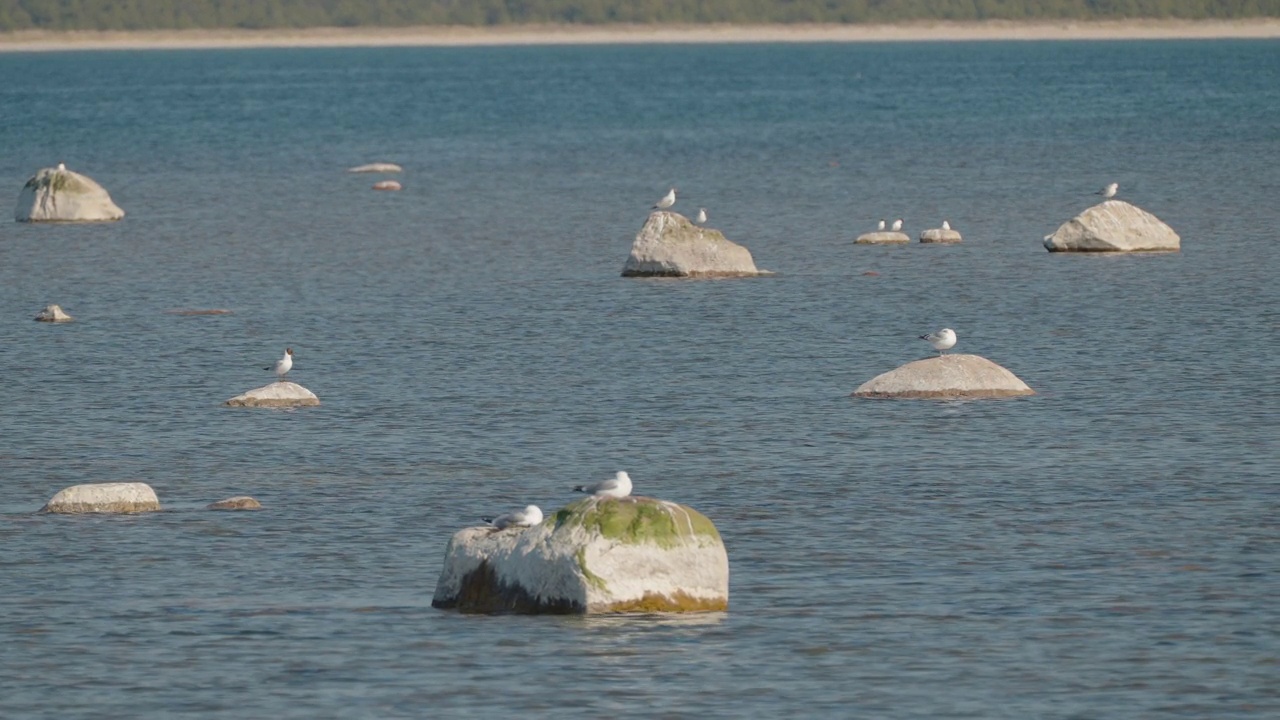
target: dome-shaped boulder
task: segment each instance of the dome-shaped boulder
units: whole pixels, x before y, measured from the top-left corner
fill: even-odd
[[[69,170],[60,164],[58,168],[43,168],[29,179],[20,192],[15,213],[16,220],[20,222],[79,222],[112,221],[121,219],[125,213],[114,203],[105,189],[91,178]]]
[[[651,498],[631,496],[617,499],[592,497],[568,505],[535,526],[510,528],[474,527],[457,531],[449,542],[432,603],[434,607],[471,612],[507,612],[563,614],[681,612],[717,611],[727,609],[729,568],[726,551],[718,531],[708,518],[685,506]]]
[[[155,492],[149,485],[139,482],[107,483],[85,484],[68,487],[56,493],[40,511],[59,514],[100,513],[137,513],[157,511],[161,509]]]
[[[305,387],[289,381],[278,381],[268,385],[248,391],[226,401],[224,405],[236,407],[285,407],[318,406],[320,402],[317,396]]]
[[[873,378],[856,389],[852,395],[859,397],[884,398],[958,398],[1003,397],[1033,395],[1034,391],[1010,371],[985,358],[970,354],[949,354],[911,362]]]
[[[1051,235],[1044,237],[1044,247],[1051,252],[1113,252],[1180,251],[1180,237],[1166,224],[1153,215],[1124,201],[1112,199],[1091,207],[1061,226]]]
[[[650,214],[647,221],[636,237],[622,272],[622,277],[747,277],[773,274],[757,269],[750,252],[744,247],[727,240],[720,231],[696,225],[682,215],[667,211],[657,211]]]

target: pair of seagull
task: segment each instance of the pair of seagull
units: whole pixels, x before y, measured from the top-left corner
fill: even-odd
[[[673,206],[676,202],[677,188],[672,187],[666,195],[653,205],[651,209],[664,210]],[[699,224],[704,224],[707,220],[707,214],[705,208],[699,208],[698,212],[695,218],[695,222]]]
[[[613,478],[589,485],[582,485],[574,488],[574,492],[583,492],[598,498],[625,498],[632,492],[632,483],[626,471],[618,471]],[[528,505],[523,509],[510,512],[494,517],[485,517],[480,519],[499,530],[515,527],[530,527],[540,524],[545,516],[537,505]]]
[[[896,232],[901,230],[903,223],[903,219],[899,218],[894,221],[891,227],[891,230]],[[886,229],[886,221],[882,218],[878,224],[877,231],[883,231]],[[951,228],[948,220],[943,220],[941,227],[944,230],[950,230]]]

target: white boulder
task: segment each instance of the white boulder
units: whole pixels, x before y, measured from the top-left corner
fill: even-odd
[[[718,611],[728,609],[728,558],[718,531],[709,519],[688,507],[651,498],[631,496],[619,499],[592,497],[574,503],[547,517],[540,525],[497,530],[489,526],[460,529],[450,540],[432,603],[434,607],[471,612],[507,612],[566,614],[680,612]]]
[[[371,163],[349,168],[347,172],[354,173],[395,173],[402,172],[402,168],[399,164],[380,162],[375,163]]]
[[[968,354],[948,354],[912,362],[873,378],[856,389],[852,395],[859,397],[884,398],[964,398],[1021,396],[1035,394],[1033,390],[1010,371],[980,356]]]
[[[19,195],[15,216],[18,222],[83,222],[120,220],[125,215],[124,211],[114,204],[106,190],[89,177],[59,167],[40,170],[26,182]]]
[[[909,236],[904,233],[895,231],[876,231],[859,235],[854,244],[905,244],[910,242]]]
[[[42,512],[65,514],[88,513],[137,513],[161,510],[155,491],[148,485],[140,482],[128,482],[126,483],[110,483],[82,484],[66,488],[60,491],[42,508]]]
[[[953,229],[941,228],[925,229],[919,237],[919,242],[924,243],[941,243],[945,244],[954,243],[958,243],[962,241],[962,237],[960,233]]]
[[[372,189],[382,191],[398,191],[402,189],[402,185],[398,181],[392,180],[384,180],[375,183],[372,185]]]
[[[53,322],[57,323],[66,322],[70,322],[75,319],[68,314],[57,304],[52,304],[47,306],[34,317],[34,320],[42,322]]]
[[[727,240],[720,231],[699,226],[677,212],[654,211],[636,237],[622,272],[622,277],[735,277],[771,275],[771,272],[758,270],[749,251],[744,247]]]
[[[287,381],[278,381],[268,385],[248,391],[226,401],[224,405],[236,407],[283,407],[316,406],[320,405],[320,401],[316,395],[307,389],[295,383]]]
[[[1051,235],[1044,237],[1044,247],[1051,252],[1123,252],[1146,251],[1180,251],[1180,237],[1166,224],[1153,215],[1124,201],[1112,199],[1091,207],[1061,226]]]

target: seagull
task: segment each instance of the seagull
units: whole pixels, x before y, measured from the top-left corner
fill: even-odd
[[[904,221],[900,218],[894,221],[891,228],[894,232],[902,230],[901,229]]]
[[[673,187],[669,191],[665,196],[654,205],[651,207],[654,209],[667,209],[674,205],[676,198],[677,189]]]
[[[950,227],[949,221],[945,220],[942,223],[941,228],[944,230],[951,230],[951,225]]]
[[[574,492],[584,492],[598,497],[621,498],[630,495],[632,488],[631,480],[625,471],[618,471],[614,478],[590,485],[576,486]]]
[[[920,336],[920,339],[924,340],[930,343],[934,349],[939,351],[940,356],[944,354],[944,351],[953,347],[957,341],[956,333],[951,328],[945,328],[935,332]]]
[[[1117,193],[1119,184],[1114,182],[1109,184],[1099,191],[1093,194],[1100,195],[1105,199],[1112,199]]]
[[[67,170],[67,169],[64,162],[60,161],[58,164],[56,169],[61,172],[63,172]]]
[[[511,527],[528,527],[540,524],[543,520],[543,513],[537,505],[528,505],[522,510],[513,511],[494,517],[487,517],[481,518],[484,522],[489,523],[497,529],[502,530]]]
[[[706,223],[707,219],[707,214],[705,208],[700,208],[694,221],[698,224],[702,224]]]
[[[884,231],[886,226],[886,222],[884,219],[880,219],[878,224],[877,231]]]
[[[293,363],[292,358],[293,352],[291,348],[287,348],[283,356],[271,366],[264,367],[267,370],[272,370],[277,375],[279,380],[283,381],[292,367]]]

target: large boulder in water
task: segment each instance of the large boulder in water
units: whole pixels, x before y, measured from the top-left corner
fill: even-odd
[[[434,607],[471,612],[503,612],[569,614],[719,611],[727,609],[729,568],[726,551],[718,531],[709,519],[688,507],[651,498],[631,496],[619,499],[591,497],[566,506],[536,526],[497,530],[489,526],[460,529],[450,540],[432,603]]]
[[[20,222],[83,222],[120,220],[124,215],[124,211],[114,204],[106,190],[89,177],[67,170],[61,165],[57,168],[41,169],[27,181],[20,193],[15,214],[16,220]]]
[[[42,322],[52,322],[57,323],[70,322],[75,319],[68,314],[58,304],[52,304],[47,306],[34,317],[34,320]]]
[[[746,248],[727,240],[720,231],[696,225],[680,214],[667,211],[657,211],[652,213],[636,237],[622,272],[623,277],[735,277],[768,275],[773,273],[757,269],[750,253]]]
[[[42,512],[65,514],[90,513],[136,513],[156,511],[161,509],[155,492],[148,484],[137,482],[126,483],[103,483],[78,485],[66,488],[60,491],[42,508]]]
[[[248,391],[226,401],[224,405],[238,407],[284,407],[317,406],[321,404],[316,395],[304,387],[290,381],[278,381],[265,386]]]
[[[1153,215],[1124,201],[1112,199],[1095,205],[1061,226],[1051,235],[1044,237],[1044,247],[1051,252],[1122,252],[1145,251],[1180,251],[1180,238],[1169,226]]]
[[[855,240],[855,244],[906,244],[910,242],[909,236],[904,233],[896,231],[876,231],[867,233],[861,235]]]
[[[876,377],[857,388],[853,395],[859,397],[886,398],[957,398],[1000,397],[1034,395],[1034,391],[1010,371],[980,356],[968,354],[950,354],[912,362]]]

